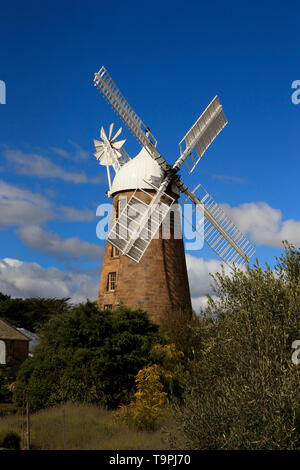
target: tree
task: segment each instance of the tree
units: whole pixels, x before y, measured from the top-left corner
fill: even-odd
[[[1,292],[0,293],[0,302],[6,301],[6,300],[10,299],[10,296],[8,296],[4,294]]]
[[[16,403],[20,404],[23,389],[29,393],[32,409],[39,409],[63,401],[82,401],[99,403],[113,408],[121,402],[126,402],[134,385],[134,378],[138,371],[149,362],[149,352],[153,343],[159,341],[158,327],[150,321],[146,313],[140,310],[131,310],[122,306],[114,311],[98,311],[95,302],[88,302],[75,307],[68,313],[51,317],[41,330],[41,341],[35,352],[34,357],[25,361],[18,374],[18,381],[14,395]]]
[[[300,338],[300,253],[292,246],[285,244],[285,250],[272,271],[268,265],[264,270],[257,263],[246,271],[236,270],[230,275],[225,275],[224,270],[214,276],[214,290],[215,298],[209,297],[207,308],[202,311],[199,320],[202,342],[201,358],[194,365],[194,370],[187,383],[184,407],[176,407],[177,417],[189,448],[196,449],[300,449],[300,367],[292,362],[292,342]]]
[[[19,298],[13,299],[0,293],[0,317],[6,320],[14,326],[24,328],[33,332],[37,331],[51,316],[66,312],[70,309],[70,305],[68,303],[68,298],[61,299],[49,298],[31,298],[23,299]]]

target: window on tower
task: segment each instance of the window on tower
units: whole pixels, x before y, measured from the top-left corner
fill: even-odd
[[[107,304],[105,305],[104,306],[104,310],[112,310],[112,304]]]
[[[108,274],[107,283],[107,291],[114,291],[116,288],[116,272],[111,272]]]
[[[111,249],[111,256],[112,258],[117,257],[119,257],[120,252],[119,251],[115,246],[112,246]]]
[[[127,202],[127,197],[125,196],[120,196],[117,204],[116,217],[118,220],[123,211],[126,206]],[[120,226],[118,224],[116,231],[118,236],[121,238],[127,239],[127,228],[125,223],[125,227],[122,223]]]
[[[120,216],[122,212],[126,205],[127,201],[127,197],[125,196],[120,196],[118,202],[118,217]]]

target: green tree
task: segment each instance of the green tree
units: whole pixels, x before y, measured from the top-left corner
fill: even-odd
[[[115,407],[121,402],[126,402],[133,387],[135,376],[139,370],[149,362],[149,352],[152,345],[159,340],[158,327],[150,321],[146,313],[140,310],[135,311],[122,307],[114,311],[99,311],[94,302],[88,302],[74,307],[70,312],[50,318],[41,330],[41,341],[35,352],[34,357],[25,361],[18,374],[18,382],[14,393],[15,402],[20,405],[23,389],[29,393],[32,408],[37,409],[45,407],[61,401],[83,401],[101,403],[109,407]]]
[[[70,305],[68,303],[68,298],[61,299],[49,298],[31,298],[23,299],[19,298],[13,299],[11,297],[0,294],[0,317],[6,320],[15,327],[19,327],[27,329],[33,332],[37,331],[51,316],[66,312],[70,309]]]
[[[292,342],[300,338],[300,252],[293,247],[285,244],[285,253],[278,259],[274,269],[260,267],[258,262],[246,271],[236,270],[229,276],[222,271],[214,276],[214,298],[209,297],[207,306],[199,319],[202,344],[200,359],[195,364],[186,387],[184,407],[177,407],[177,417],[189,448],[196,449],[300,449],[300,367],[292,362]]]
[[[0,293],[0,302],[6,301],[6,300],[10,299],[10,296],[8,296],[4,294],[1,292]]]

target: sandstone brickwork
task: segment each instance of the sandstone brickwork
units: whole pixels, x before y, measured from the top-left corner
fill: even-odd
[[[158,238],[152,240],[141,260],[137,263],[126,256],[115,256],[111,244],[107,242],[106,244],[98,295],[98,306],[101,310],[122,304],[134,309],[140,308],[148,312],[153,320],[158,323],[165,314],[179,309],[192,310],[183,241],[182,238],[177,239],[172,235],[170,239],[164,239],[160,229]],[[134,191],[124,191],[114,195],[113,204],[116,208],[120,196],[126,196],[128,201]],[[108,282],[109,273],[116,273],[116,287],[110,292]],[[139,197],[148,197],[139,192]],[[173,198],[177,199],[176,195],[169,193]]]

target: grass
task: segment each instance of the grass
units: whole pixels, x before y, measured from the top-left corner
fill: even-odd
[[[112,412],[93,405],[70,403],[40,411],[31,415],[31,449],[48,450],[146,450],[166,450],[170,448],[167,442],[167,430],[172,427],[172,416],[166,417],[160,428],[155,432],[137,431],[120,422],[113,419]],[[17,414],[0,418],[0,431],[15,431],[21,435],[22,429],[22,418],[20,414]],[[63,414],[65,418],[65,432],[63,428]]]

